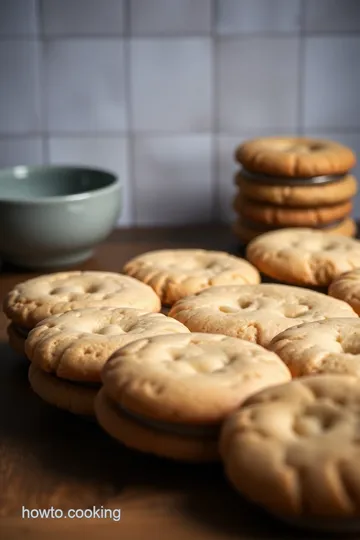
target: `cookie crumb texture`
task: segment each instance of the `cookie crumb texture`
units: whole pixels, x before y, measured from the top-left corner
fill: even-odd
[[[181,298],[195,293],[208,287],[232,284],[255,284],[260,282],[260,275],[256,268],[246,260],[224,252],[193,249],[183,250],[159,250],[140,255],[129,261],[124,267],[125,273],[151,286],[161,299],[163,304],[171,305]]]
[[[277,353],[291,371],[293,377],[300,377],[309,375],[328,374],[338,374],[351,375],[360,378],[360,318],[332,318],[326,320],[310,323],[306,323],[294,328],[290,328],[276,336],[269,345],[269,349]]]
[[[267,389],[251,397],[241,409],[228,418],[223,426],[220,441],[220,452],[225,465],[226,474],[235,487],[244,495],[273,513],[286,517],[297,517],[346,518],[360,516],[360,381],[352,376],[320,375],[315,377],[307,377]]]
[[[275,336],[289,327],[298,325],[304,322],[309,322],[334,317],[358,317],[347,303],[304,288],[270,284],[254,285],[212,287],[196,295],[178,301],[172,308],[169,315],[180,321],[193,332],[199,332],[220,333],[258,343],[266,347]]]
[[[246,255],[250,262],[256,266],[259,270],[268,276],[283,282],[296,285],[327,286],[339,275],[360,266],[360,242],[354,239],[306,228],[289,228],[266,233],[252,240],[247,247]]]
[[[340,299],[348,303],[355,310],[358,315],[360,315],[360,269],[356,269],[354,270],[343,274],[338,277],[330,284],[328,292],[330,296]]]
[[[144,309],[148,311],[157,312],[161,309],[160,299],[150,287],[128,276],[109,272],[85,271],[73,271],[44,275],[19,284],[10,291],[5,299],[3,308],[6,315],[15,323],[28,328],[32,328],[39,322],[47,317],[72,310],[89,307],[126,307]]]

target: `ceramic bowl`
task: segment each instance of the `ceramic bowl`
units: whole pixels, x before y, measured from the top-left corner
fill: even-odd
[[[4,261],[30,269],[61,268],[73,266],[91,257],[95,247],[106,238],[115,226],[121,210],[121,191],[119,179],[112,173],[100,170],[77,167],[57,166],[34,167],[21,166],[0,171],[0,258]]]

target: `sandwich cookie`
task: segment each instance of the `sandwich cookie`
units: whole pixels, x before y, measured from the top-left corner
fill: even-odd
[[[360,382],[358,378],[342,375],[319,375],[315,377],[306,377],[264,390],[250,397],[239,410],[229,416],[223,425],[220,438],[220,450],[226,474],[235,489],[250,500],[260,505],[275,516],[300,527],[342,532],[360,529],[360,473],[359,469],[360,455]]]
[[[146,253],[136,257],[128,262],[123,269],[125,273],[151,286],[165,305],[171,305],[181,298],[198,292],[211,286],[234,284],[255,284],[260,282],[259,272],[248,261],[224,252],[195,249],[178,250],[163,250]]]
[[[222,335],[198,334],[176,334],[139,340],[119,350],[105,365],[102,375],[103,386],[95,401],[95,411],[99,423],[110,435],[127,446],[143,452],[177,460],[193,462],[215,461],[219,459],[218,448],[218,436],[222,420],[248,397],[259,389],[291,380],[289,371],[276,354],[254,344]]]
[[[270,342],[269,349],[277,353],[291,371],[293,377],[301,377],[309,375],[326,374],[342,374],[355,376],[360,378],[360,318],[333,318],[316,322],[303,324],[280,333]]]
[[[3,309],[12,324],[9,332],[20,348],[29,331],[39,322],[45,318],[55,314],[62,313],[72,310],[90,307],[128,307],[142,309],[151,312],[158,312],[161,308],[160,299],[150,287],[128,276],[115,273],[91,271],[75,271],[50,274],[31,279],[15,286],[7,295],[4,302]]]
[[[328,286],[338,275],[351,270],[360,265],[360,242],[354,239],[306,228],[289,228],[269,232],[261,235],[250,242],[247,247],[246,253],[247,259],[266,275],[282,282],[298,285],[311,286]]]
[[[101,383],[101,370],[108,359],[116,350],[135,340],[161,334],[189,333],[186,327],[160,313],[152,313],[130,308],[89,308],[71,311],[44,319],[30,332],[25,344],[25,352],[30,361],[29,378],[33,390],[45,401],[53,405],[79,415],[94,415],[93,402]]]
[[[240,216],[239,215],[232,227],[233,231],[240,241],[244,243],[247,243],[263,234],[281,229],[289,228],[287,227],[266,226],[263,224],[246,219]],[[357,227],[355,221],[351,218],[346,218],[314,229],[326,234],[334,234],[349,237],[355,237],[357,233]]]
[[[360,268],[358,268],[340,275],[341,276],[336,277],[330,285],[328,290],[328,294],[333,297],[343,300],[349,304],[355,310],[358,315],[360,315]]]
[[[173,317],[184,324],[193,332],[218,333],[236,337],[260,344],[266,347],[275,336],[289,327],[296,326],[304,322],[309,322],[334,317],[358,317],[347,303],[331,298],[324,294],[302,288],[283,285],[265,284],[253,285],[213,287],[179,301],[172,307],[169,316]]]
[[[303,178],[326,175],[334,175],[343,174],[353,168],[356,162],[356,156],[351,149],[336,142],[327,140],[302,137],[267,137],[247,141],[235,150],[235,159],[244,166],[244,168],[252,172],[261,173],[272,176],[295,177]]]

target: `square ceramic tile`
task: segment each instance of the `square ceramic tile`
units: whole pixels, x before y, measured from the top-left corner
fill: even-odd
[[[305,79],[304,98],[304,128],[355,128],[360,127],[360,70],[355,67],[359,65],[360,51],[360,37],[331,36],[333,37],[311,37],[305,39],[305,70],[304,75]]]
[[[218,34],[223,35],[250,33],[279,33],[284,32],[286,33],[298,31],[300,26],[300,0],[216,0],[216,30]]]
[[[133,40],[131,44],[131,85],[133,128],[138,131],[205,132],[211,130],[212,116],[211,98],[212,76],[211,49],[210,39],[155,39],[153,40]]]
[[[124,0],[41,0],[42,24],[44,34],[51,37],[55,36],[110,35],[121,35],[124,31]]]
[[[217,44],[217,84],[219,96],[218,111],[218,122],[220,131],[230,134],[248,129],[262,129],[271,128],[279,130],[286,129],[296,129],[298,109],[299,60],[299,43],[297,38],[282,37],[278,38],[268,38],[246,37],[247,38],[232,39],[220,38]]]
[[[49,141],[49,151],[50,163],[81,165],[90,167],[101,168],[108,170],[117,174],[122,183],[123,189],[123,208],[119,220],[119,224],[124,225],[131,225],[133,216],[132,207],[132,199],[131,186],[129,176],[128,145],[127,138],[121,137],[51,137]]]
[[[240,170],[240,165],[235,162],[234,157],[234,152],[237,146],[244,142],[245,137],[227,136],[219,135],[216,141],[216,160],[217,182],[217,205],[216,210],[217,216],[222,222],[231,223],[237,218],[232,206],[237,189],[234,183],[234,175],[236,171]]]
[[[134,161],[133,165],[136,195],[136,211],[137,223],[141,225],[149,225],[186,224],[206,222],[210,221],[212,209],[212,177],[211,136],[198,136],[136,137],[134,143]]]
[[[131,0],[130,5],[130,10],[131,30],[133,35],[138,36],[177,35],[201,35],[210,33],[211,27],[211,0]]]
[[[305,0],[304,19],[305,30],[311,32],[351,32],[360,31],[360,2],[356,0]]]
[[[95,132],[124,131],[127,125],[124,80],[124,44],[122,40],[112,39],[101,40],[97,39],[86,39],[78,40],[71,39],[67,40],[57,40],[45,42],[45,70],[47,89],[47,113],[48,127],[50,131],[81,132]]]
[[[39,46],[37,42],[33,41],[23,41],[1,40],[0,46],[0,133],[15,134],[34,132],[39,131],[40,127],[39,72]]]
[[[38,165],[43,163],[43,146],[41,137],[29,137],[24,138],[20,137],[13,138],[9,137],[7,138],[0,138],[0,167],[9,167],[23,165]]]
[[[358,132],[349,133],[331,132],[328,131],[310,130],[307,133],[308,135],[340,142],[340,143],[350,147],[354,151],[358,157],[359,161],[356,167],[352,171],[356,177],[360,186],[360,128]],[[360,219],[360,188],[356,198],[354,202],[354,208],[353,215],[356,219]]]
[[[37,9],[36,0],[0,0],[0,36],[9,36],[13,37],[22,36],[32,36],[36,35],[38,31],[37,16]]]

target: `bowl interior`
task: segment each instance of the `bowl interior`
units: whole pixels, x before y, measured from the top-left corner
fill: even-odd
[[[76,167],[63,167],[59,166],[39,167],[32,167],[21,166],[0,171],[0,200],[7,200],[20,201],[55,197],[74,196],[107,188],[117,182],[116,176],[106,171]]]

